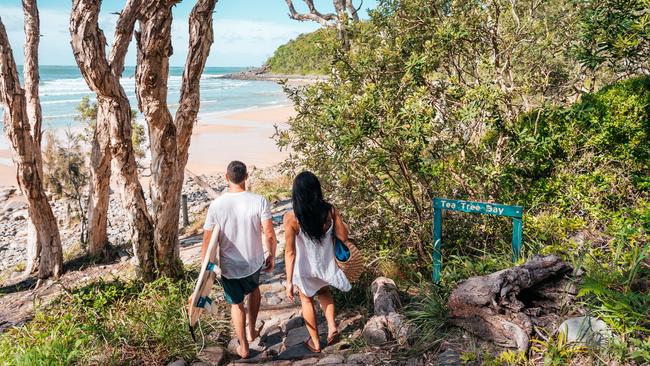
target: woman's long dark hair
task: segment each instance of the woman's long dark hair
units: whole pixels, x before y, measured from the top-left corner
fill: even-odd
[[[317,177],[312,173],[308,171],[304,171],[297,175],[293,182],[292,193],[292,198],[293,210],[302,230],[310,237],[317,240],[321,239],[325,234],[323,226],[332,207],[332,205],[324,200],[320,183]]]

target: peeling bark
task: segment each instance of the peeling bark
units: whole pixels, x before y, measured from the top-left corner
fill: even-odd
[[[151,151],[151,167],[152,177],[150,189],[153,206],[155,229],[156,260],[161,273],[170,276],[177,276],[182,269],[179,260],[179,247],[178,236],[180,201],[185,166],[187,162],[190,139],[199,108],[199,83],[213,40],[212,15],[217,0],[198,0],[189,17],[190,44],[182,81],[179,108],[174,119],[169,111],[167,104],[167,77],[169,73],[169,58],[173,51],[171,45],[171,27],[172,17],[171,8],[176,1],[154,1],[142,7],[140,19],[140,32],[136,34],[138,49],[138,59],[136,71],[136,92],[140,109],[144,115],[148,125]]]
[[[41,119],[40,102],[38,96],[38,63],[39,21],[38,12],[35,0],[23,0],[26,39],[25,50],[25,91],[20,85],[16,65],[4,25],[0,19],[0,99],[5,107],[3,122],[6,135],[11,144],[12,156],[17,168],[17,182],[26,199],[32,228],[35,229],[35,235],[30,235],[28,251],[30,255],[28,262],[30,269],[37,268],[37,278],[57,277],[62,273],[63,265],[62,248],[57,223],[42,184],[42,160],[40,148],[41,133],[40,128]]]
[[[458,285],[452,292],[448,301],[449,316],[450,322],[502,347],[517,348],[523,351],[527,350],[529,342],[537,317],[558,310],[570,294],[566,291],[558,290],[567,285],[564,277],[572,271],[571,267],[556,256],[535,256],[523,265],[496,272],[488,275],[469,278]]]
[[[107,127],[110,140],[110,154],[112,158],[112,171],[117,173],[117,181],[123,206],[128,216],[128,220],[132,233],[132,241],[134,252],[139,262],[141,274],[146,279],[154,278],[156,272],[153,245],[153,227],[151,218],[148,212],[142,188],[138,180],[136,160],[131,138],[131,108],[125,92],[118,80],[123,68],[123,59],[127,49],[140,0],[129,0],[120,16],[116,30],[116,43],[113,48],[111,59],[112,67],[107,58],[105,52],[106,39],[98,24],[98,18],[100,2],[89,0],[74,0],[70,23],[71,43],[77,63],[87,83],[97,96],[97,126]],[[107,182],[110,177],[104,177]]]
[[[88,208],[88,250],[91,255],[99,255],[104,254],[108,242],[107,229],[107,224],[110,190],[111,162],[110,129],[108,120],[97,118],[96,124],[91,145],[91,153],[90,164],[91,178]],[[133,33],[140,1],[129,1],[125,6],[117,22],[109,62],[111,71],[119,81],[124,68],[124,61]]]

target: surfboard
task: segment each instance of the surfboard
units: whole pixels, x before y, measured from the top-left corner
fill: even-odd
[[[212,313],[216,311],[216,304],[213,305],[213,300],[209,296],[215,280],[221,277],[221,270],[219,264],[219,227],[215,226],[212,233],[206,253],[205,257],[202,262],[200,272],[193,292],[191,297],[188,311],[189,315],[189,325],[192,338],[196,341],[194,332],[194,328],[198,322],[201,315],[205,312]]]

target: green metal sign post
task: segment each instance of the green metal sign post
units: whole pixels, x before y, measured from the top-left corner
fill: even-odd
[[[437,198],[433,199],[433,237],[434,241],[433,250],[433,279],[436,284],[440,281],[441,271],[442,224],[442,210],[448,210],[511,217],[513,218],[512,251],[513,249],[512,259],[514,263],[519,257],[522,239],[522,223],[523,207],[519,206],[513,206],[491,203],[487,203],[457,200]]]

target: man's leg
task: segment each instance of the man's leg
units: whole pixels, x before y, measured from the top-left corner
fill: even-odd
[[[240,304],[231,304],[231,316],[235,330],[235,333],[239,341],[239,347],[236,349],[240,357],[244,358],[248,358],[249,354],[249,347],[248,342],[245,335],[245,324],[246,318],[243,300]]]
[[[260,307],[261,299],[261,295],[259,286],[248,295],[248,304],[247,315],[248,319],[247,336],[248,341],[251,342],[260,335],[259,334],[256,329],[256,323]]]

